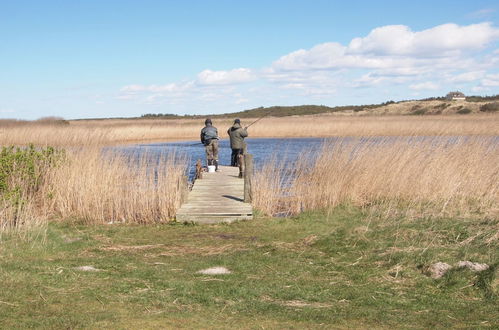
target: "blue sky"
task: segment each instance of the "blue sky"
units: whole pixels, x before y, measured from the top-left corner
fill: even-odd
[[[46,116],[60,116],[65,118],[128,117],[151,113],[201,114],[233,112],[263,106],[312,104],[335,105],[366,104],[443,95],[452,90],[462,90],[465,94],[482,95],[499,94],[499,6],[496,1],[345,1],[299,0],[281,1],[125,1],[74,1],[10,1],[0,0],[0,118],[34,119]]]

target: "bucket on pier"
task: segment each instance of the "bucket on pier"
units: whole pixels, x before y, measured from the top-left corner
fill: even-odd
[[[211,173],[215,172],[215,168],[217,168],[213,165],[209,165],[208,168],[208,172]]]

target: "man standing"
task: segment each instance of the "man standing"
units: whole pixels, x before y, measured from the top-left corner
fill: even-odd
[[[227,132],[230,137],[230,143],[232,151],[231,158],[231,166],[239,166],[240,170],[240,177],[242,177],[242,164],[241,159],[245,149],[245,145],[244,138],[248,136],[247,129],[241,127],[240,119],[235,119],[234,124]]]
[[[218,171],[218,132],[217,128],[212,125],[212,121],[209,118],[205,120],[205,127],[201,131],[201,141],[205,147],[207,158],[207,166],[213,165],[215,166],[215,170]]]

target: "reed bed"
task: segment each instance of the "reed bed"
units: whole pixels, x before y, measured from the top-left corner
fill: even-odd
[[[187,161],[173,154],[159,158],[146,155],[124,155],[117,153],[104,152],[99,148],[80,148],[54,153],[56,161],[47,162],[36,160],[35,156],[43,154],[43,151],[33,151],[31,158],[27,159],[29,152],[23,153],[12,167],[13,171],[3,182],[8,183],[0,188],[0,238],[3,233],[15,234],[22,238],[31,239],[44,231],[49,219],[71,219],[85,223],[129,223],[142,224],[172,221],[185,195],[187,182],[185,175]],[[0,163],[5,167],[5,157]]]
[[[249,128],[249,137],[319,137],[364,136],[386,136],[485,135],[499,135],[499,116],[495,114],[476,114],[478,115],[416,116],[353,116],[327,115],[291,117],[267,117]],[[76,146],[111,145],[144,142],[192,140],[198,140],[200,131],[204,123],[204,119],[111,119],[107,120],[92,120],[70,121],[67,125],[40,123],[0,123],[0,145],[24,145],[31,143],[41,146],[57,146],[61,147]],[[221,138],[228,138],[226,131],[231,125],[233,118],[216,118],[212,121],[218,129]],[[257,119],[247,118],[242,120],[243,126],[248,125]]]
[[[322,150],[316,158],[306,154],[295,164],[292,176],[286,185],[281,187],[285,194],[280,193],[277,187],[289,173],[285,171],[276,171],[275,168],[283,169],[282,165],[269,164],[256,173],[254,189],[254,206],[269,215],[284,212],[288,214],[296,214],[304,211],[322,209],[330,209],[342,204],[350,204],[364,208],[386,217],[399,216],[422,217],[463,217],[476,216],[488,218],[499,216],[499,147],[489,139],[462,137],[451,142],[434,139],[427,139],[415,142],[408,139],[395,142],[389,139],[385,141],[360,139],[354,142],[345,140],[332,144],[325,142]]]
[[[46,195],[52,197],[46,200],[45,208],[63,218],[73,217],[82,220],[87,223],[138,223],[142,224],[169,221],[174,217],[183,197],[186,188],[185,169],[186,161],[178,158],[171,154],[160,159],[154,159],[146,155],[132,157],[115,153],[103,153],[98,149],[84,149],[69,154],[65,163],[51,172],[49,182],[45,188]]]
[[[399,116],[349,117],[329,115],[276,118],[268,117],[249,128],[250,137],[281,137],[378,136],[468,136],[449,144],[432,141],[408,143],[402,139],[395,143],[388,138],[384,141],[364,139],[354,142],[349,138],[334,144],[326,143],[318,158],[305,155],[293,167],[293,173],[289,176],[289,167],[281,161],[271,161],[256,173],[254,188],[254,206],[266,214],[296,214],[306,210],[327,209],[346,203],[354,204],[385,215],[403,214],[413,216],[458,216],[479,215],[485,217],[498,216],[499,156],[497,142],[492,146],[484,142],[487,136],[499,136],[499,116],[494,114],[458,116]],[[60,164],[43,169],[42,180],[35,192],[19,185],[23,203],[15,204],[0,201],[0,232],[10,230],[22,232],[30,228],[42,228],[49,217],[64,218],[73,217],[89,223],[107,223],[112,222],[145,223],[167,221],[173,218],[181,202],[187,161],[176,159],[173,154],[157,163],[147,156],[139,157],[133,165],[126,156],[102,154],[102,146],[152,141],[197,140],[204,120],[184,119],[155,119],[119,120],[109,120],[26,122],[9,121],[0,122],[0,146],[35,144],[39,147],[51,146],[66,150],[65,159]],[[232,123],[232,119],[213,119],[223,139],[225,131]],[[243,119],[243,125],[248,125],[254,119]]]
[[[499,135],[499,116],[495,115],[447,116],[379,116],[347,117],[331,115],[324,115],[320,116],[289,117],[279,118],[266,118],[249,129],[250,136],[259,137],[336,137],[369,136],[433,136],[442,135],[451,136],[474,135]]]

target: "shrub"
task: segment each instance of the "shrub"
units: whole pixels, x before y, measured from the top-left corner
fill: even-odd
[[[445,109],[451,105],[449,104],[444,102],[434,106],[433,108],[437,110],[441,110],[440,111]]]
[[[483,105],[480,107],[480,111],[485,112],[495,112],[499,111],[499,102],[491,102],[493,103],[488,103]]]
[[[416,105],[412,107],[411,112],[412,115],[422,115],[426,114],[427,110],[426,108],[422,108],[420,105]]]
[[[16,227],[21,219],[19,219],[19,215],[24,213],[24,207],[30,203],[43,182],[44,177],[50,167],[54,165],[61,154],[61,152],[51,147],[38,149],[31,145],[23,148],[10,146],[2,148],[0,152],[0,205],[4,211],[0,215],[0,228],[5,228]]]
[[[472,112],[472,110],[468,108],[462,108],[458,110],[457,113],[458,114],[468,114]]]
[[[65,120],[64,118],[58,117],[52,117],[48,116],[50,117],[44,117],[40,118],[33,122],[33,123],[45,125],[68,125],[70,124],[69,121]]]

